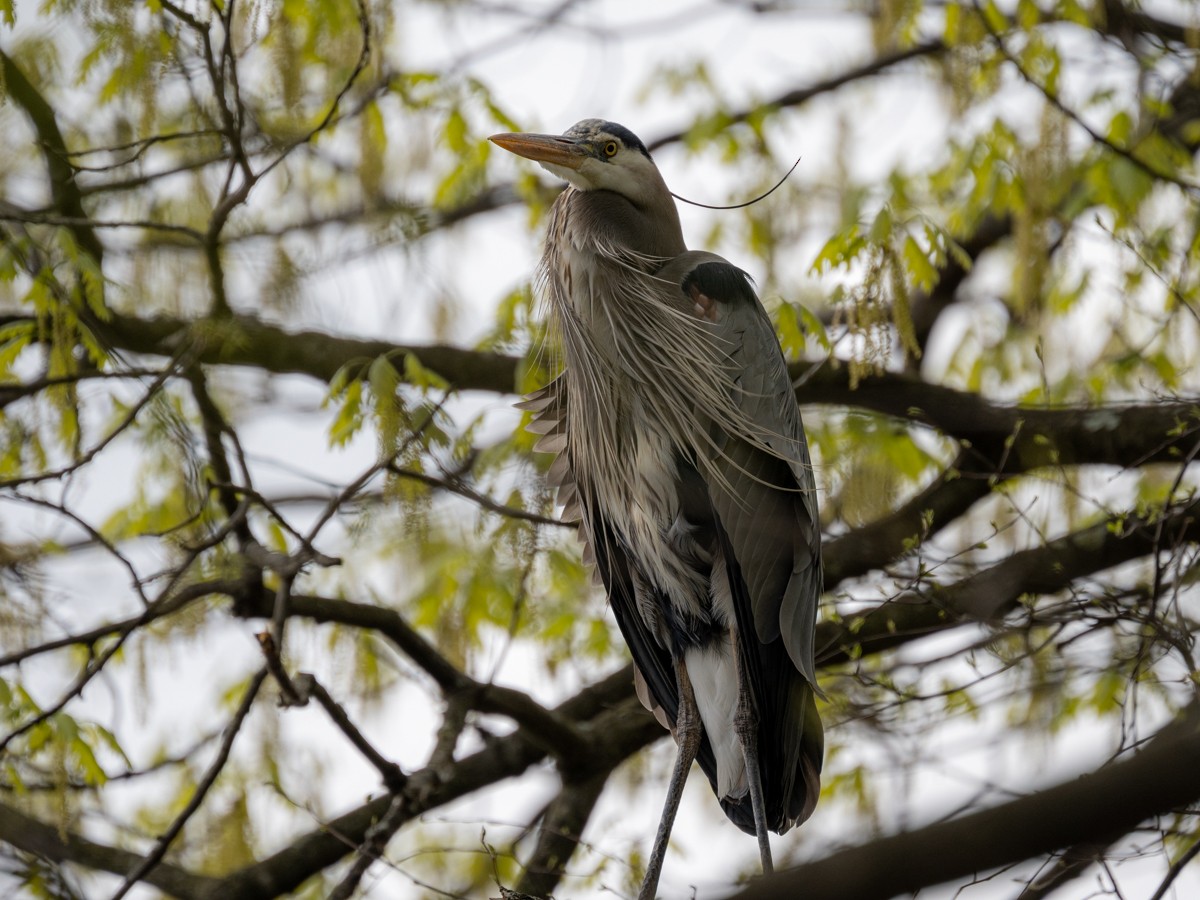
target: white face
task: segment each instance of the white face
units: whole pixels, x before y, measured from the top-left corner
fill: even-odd
[[[539,162],[544,168],[581,190],[608,190],[622,195],[637,205],[644,205],[666,189],[660,174],[652,161],[637,149],[628,147],[615,136],[602,133],[589,143],[596,154],[586,158],[577,169],[549,162]]]
[[[580,171],[561,165],[544,161],[538,161],[539,165],[555,176],[582,190],[589,190],[590,186],[582,172],[582,166]]]

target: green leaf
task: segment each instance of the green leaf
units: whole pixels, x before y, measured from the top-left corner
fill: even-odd
[[[1110,121],[1108,132],[1106,136],[1111,142],[1119,146],[1125,146],[1129,140],[1134,128],[1134,122],[1131,114],[1123,110],[1116,113]]]
[[[370,200],[379,195],[383,185],[384,163],[388,144],[387,135],[383,114],[377,102],[371,102],[365,106],[361,119],[360,140],[361,162],[359,172],[363,193]]]
[[[362,396],[362,380],[354,380],[347,385],[340,399],[339,408],[329,428],[329,441],[331,446],[344,446],[358,433],[363,423]]]
[[[36,338],[37,326],[31,321],[17,321],[4,326],[0,326],[0,378],[7,378],[12,377],[13,365],[24,350],[31,345]]]
[[[1042,13],[1038,5],[1030,0],[1019,0],[1016,12],[1016,21],[1020,28],[1026,31],[1030,31],[1038,25],[1041,19]]]
[[[399,436],[404,424],[401,414],[403,402],[398,393],[400,382],[400,378],[389,356],[385,354],[374,359],[368,369],[367,379],[374,401],[374,409],[379,431],[380,453],[386,457],[391,457],[399,447]]]
[[[940,278],[940,274],[938,270],[930,261],[929,257],[913,237],[910,235],[905,238],[902,251],[902,256],[911,282],[916,286],[927,292],[931,290]]]
[[[942,34],[943,40],[947,45],[955,45],[958,41],[962,20],[962,8],[956,3],[949,3],[945,10]]]
[[[67,747],[72,761],[79,770],[83,781],[90,786],[101,786],[108,781],[108,775],[99,763],[90,745],[80,737],[76,737],[68,742]]]
[[[794,307],[798,312],[801,326],[806,336],[815,337],[822,349],[827,352],[832,349],[832,343],[823,321],[807,307],[796,303]]]
[[[404,361],[403,368],[405,381],[424,390],[432,388],[446,391],[449,387],[449,383],[441,376],[432,370],[425,368],[415,353],[409,352],[404,354]]]
[[[1007,31],[1009,27],[1009,23],[1006,16],[1000,10],[997,6],[994,0],[989,0],[983,6],[982,11],[989,28],[992,32],[1002,33]]]
[[[106,728],[96,723],[90,723],[88,727],[89,733],[111,752],[117,755],[127,767],[131,767],[132,763],[114,734]]]
[[[888,242],[895,227],[892,211],[890,205],[885,204],[876,215],[870,228],[868,238],[871,244],[883,244]]]
[[[859,226],[854,224],[829,238],[815,258],[809,269],[809,273],[818,274],[829,269],[849,266],[867,248],[867,241],[859,232]]]

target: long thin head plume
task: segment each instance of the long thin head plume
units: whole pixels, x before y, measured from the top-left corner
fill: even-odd
[[[714,210],[735,210],[750,206],[768,197],[783,185],[800,163],[802,157],[797,157],[794,163],[776,184],[762,194],[741,203],[730,205],[713,205],[691,200],[670,190],[671,197],[679,201],[697,207]]]

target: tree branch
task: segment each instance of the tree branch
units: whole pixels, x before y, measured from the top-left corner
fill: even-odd
[[[994,475],[1013,474],[1044,466],[1096,464],[1135,467],[1154,462],[1177,462],[1190,452],[1200,431],[1200,399],[1124,405],[1053,407],[1019,407],[995,403],[978,395],[922,381],[914,377],[887,373],[863,378],[853,390],[844,370],[827,368],[814,374],[796,393],[801,404],[821,403],[863,408],[931,427],[963,443],[976,460],[974,469]],[[803,374],[797,365],[794,378]]]
[[[69,154],[57,123],[54,110],[11,58],[0,49],[0,68],[6,93],[23,109],[33,125],[47,166],[53,203],[56,211],[74,223],[68,226],[77,244],[100,265],[103,255],[103,246],[89,224],[73,169],[69,162]]]
[[[270,857],[228,876],[220,885],[220,900],[242,900],[275,896],[291,891],[312,875],[337,862],[364,841],[368,830],[392,808],[392,796],[385,794],[303,836]],[[607,769],[667,733],[633,696],[631,671],[628,666],[559,705],[552,712],[587,729],[596,771]],[[425,786],[420,792],[406,790],[402,824],[422,814],[503,779],[518,775],[545,757],[545,751],[522,730],[492,741],[482,750],[442,767],[443,771],[434,773],[422,770],[410,776],[410,783]]]
[[[237,710],[227,726],[217,755],[197,785],[187,804],[156,842],[152,851],[132,867],[124,882],[113,896],[111,900],[119,900],[127,894],[130,889],[160,863],[172,843],[192,816],[196,813],[227,763],[234,741],[251,709],[259,689],[268,674],[265,668],[251,678]]]
[[[289,613],[321,622],[334,622],[370,629],[384,636],[430,676],[447,697],[465,696],[471,708],[482,712],[504,715],[512,719],[526,732],[530,740],[569,768],[591,758],[593,748],[568,719],[540,705],[528,695],[518,690],[475,680],[458,669],[421,635],[397,611],[373,605],[316,596],[296,594],[291,597]],[[270,615],[269,594],[263,593],[264,602],[258,610],[240,609],[241,614]]]
[[[548,897],[562,878],[568,863],[579,844],[582,833],[600,796],[612,773],[603,769],[578,780],[568,780],[548,806],[537,830],[538,835],[536,845],[524,864],[524,871],[515,889],[519,893],[540,897]]]
[[[987,478],[963,477],[962,466],[969,462],[967,454],[961,453],[956,461],[927,487],[892,513],[837,537],[824,541],[822,549],[825,590],[832,590],[844,580],[862,575],[888,564],[955,520],[979,500],[989,495],[992,488]]]
[[[295,679],[295,685],[302,698],[315,698],[346,737],[378,771],[385,786],[394,793],[401,791],[405,786],[408,780],[400,766],[383,756],[365,737],[350,719],[344,708],[338,704],[312,673],[303,673]]]
[[[87,631],[74,633],[50,640],[0,656],[0,667],[12,665],[41,654],[72,646],[91,646],[110,636],[130,633],[145,625],[165,617],[206,596],[220,595],[237,596],[246,589],[245,581],[218,580],[187,584],[177,590],[166,591],[139,614],[101,625]]]
[[[1094,863],[1103,858],[1106,850],[1111,845],[1099,842],[1071,846],[1056,858],[1053,865],[1046,870],[1040,872],[1025,887],[1015,900],[1042,900],[1050,896],[1065,884],[1079,877]]]
[[[800,404],[839,405],[867,409],[930,427],[969,445],[981,470],[997,475],[1018,473],[1041,466],[1095,464],[1126,466],[1178,461],[1190,450],[1200,429],[1200,399],[1142,404],[1059,407],[1019,407],[995,403],[975,394],[925,382],[913,376],[888,373],[863,377],[853,389],[846,368],[827,365],[812,373],[808,363],[795,363],[791,371]],[[411,345],[335,336],[315,331],[291,332],[249,316],[234,316],[226,320],[188,320],[166,317],[147,319],[118,315],[93,327],[115,348],[148,355],[176,356],[181,346],[190,346],[194,354],[188,362],[249,367],[276,374],[303,374],[327,382],[344,366],[360,363],[364,366],[381,355],[400,358],[413,353],[425,367],[443,376],[457,389],[512,394],[525,364],[521,357],[441,345]],[[31,319],[22,315],[0,315],[0,326]]]
[[[818,96],[832,92],[854,82],[877,75],[903,63],[916,59],[938,55],[948,49],[942,40],[932,40],[920,43],[906,49],[873,58],[868,62],[803,88],[790,90],[762,103],[723,115],[721,120],[733,123],[742,122],[766,108],[789,108],[799,106]],[[652,152],[666,145],[683,141],[689,133],[686,129],[662,135],[647,144],[648,149]]]
[[[958,583],[912,593],[841,623],[824,622],[818,627],[817,643],[822,667],[846,660],[852,647],[871,654],[947,627],[1002,615],[1026,593],[1054,593],[1070,585],[1073,580],[1135,558],[1200,538],[1200,500],[1152,520],[1132,517],[1103,522],[1013,556]],[[629,666],[548,711],[520,692],[485,685],[482,708],[514,716],[523,726],[511,735],[491,740],[482,751],[440,767],[441,772],[417,772],[409,780],[429,788],[405,798],[405,820],[520,772],[554,752],[546,746],[560,739],[559,722],[577,733],[582,754],[566,772],[569,778],[582,783],[591,774],[608,770],[667,732],[637,703]],[[271,857],[224,878],[209,896],[233,899],[278,895],[294,889],[311,875],[336,862],[365,839],[368,831],[391,807],[390,794],[367,803],[291,843]],[[425,653],[425,640],[414,641],[411,629],[396,612],[369,605],[296,595],[290,614],[374,629],[396,640],[406,653]],[[428,656],[423,667],[438,669],[440,656]],[[1089,837],[1081,834],[1064,843],[1080,843]],[[537,709],[520,709],[515,697]],[[1033,856],[1066,844],[1030,851]],[[269,595],[263,591],[265,608],[270,610]],[[27,846],[5,835],[17,847]],[[458,672],[454,680],[469,678]]]
[[[1052,594],[1064,590],[1077,579],[1173,547],[1176,543],[1200,541],[1200,500],[1160,514],[1117,516],[1068,534],[1031,549],[1018,552],[951,585],[935,585],[910,591],[839,624],[825,622],[818,626],[816,640],[818,665],[825,666],[856,658],[861,654],[879,652],[923,636],[971,622],[994,622],[1014,608],[1024,594]]]
[[[1179,722],[1167,726],[1140,752],[1131,758],[1001,806],[838,852],[821,860],[763,879],[735,896],[741,900],[773,900],[779,898],[880,900],[1049,853],[1066,846],[1109,843],[1146,820],[1200,800],[1200,712],[1193,706]]]
[[[1127,8],[1120,0],[1102,0],[1103,15],[1098,23],[1099,27],[1109,34],[1124,38],[1131,35],[1152,35],[1164,44],[1173,43],[1189,50],[1193,49],[1194,37],[1189,27],[1157,17],[1138,9]]]
[[[31,485],[46,481],[59,479],[76,471],[88,464],[134,423],[141,411],[152,401],[174,373],[175,364],[160,373],[146,390],[142,397],[130,408],[102,439],[71,462],[58,468],[34,474],[24,475],[0,480],[0,489]]]
[[[123,875],[138,865],[142,858],[137,854],[118,848],[95,843],[52,825],[48,825],[0,802],[0,840],[56,863],[73,863],[99,871]],[[221,879],[190,872],[169,862],[160,862],[146,874],[144,881],[175,897],[218,900]]]
[[[824,622],[818,628],[819,665],[826,666],[847,660],[852,646],[859,653],[876,653],[931,632],[1005,614],[1025,593],[1053,593],[1068,587],[1074,580],[1146,554],[1170,548],[1175,542],[1200,540],[1200,500],[1157,519],[1112,519],[1049,542],[1044,546],[1019,553],[956,584],[907,595],[840,623]],[[666,735],[635,699],[628,668],[612,676],[599,688],[606,700],[599,704],[590,688],[550,712],[575,724],[589,749],[574,770],[576,779],[612,767],[649,743]],[[517,774],[546,754],[541,743],[524,728],[455,765],[425,801],[406,811],[412,816],[491,783],[484,771],[496,779]],[[324,852],[324,865],[332,864],[360,841],[370,823],[387,811],[386,798],[371,803],[330,824],[329,831],[343,838],[329,845],[316,833],[280,853],[287,855],[273,864],[284,870],[283,859],[294,853],[301,859]],[[362,626],[390,615],[389,611],[350,602],[298,597],[292,613]]]

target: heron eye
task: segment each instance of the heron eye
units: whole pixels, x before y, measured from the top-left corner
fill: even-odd
[[[611,157],[615,156],[619,149],[618,144],[614,141],[608,141],[604,147],[604,152],[607,157]]]

